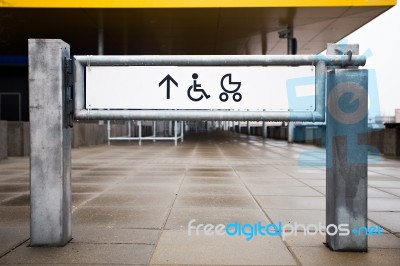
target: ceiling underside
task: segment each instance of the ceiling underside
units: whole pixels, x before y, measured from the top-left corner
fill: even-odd
[[[292,26],[298,42],[298,54],[315,54],[325,49],[327,43],[336,42],[387,10],[391,6],[374,6],[352,7],[302,7],[290,8],[286,7],[248,8],[181,8],[99,9],[77,8],[66,9],[52,8],[0,8],[0,55],[27,55],[27,39],[32,38],[51,38],[62,39],[71,45],[71,49],[74,54],[98,54],[98,28],[104,28],[104,54],[159,55],[178,54],[182,55],[229,54],[287,54],[286,39],[279,39],[278,32]]]

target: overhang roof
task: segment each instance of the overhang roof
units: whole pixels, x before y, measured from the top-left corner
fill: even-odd
[[[27,38],[59,38],[69,43],[74,54],[96,54],[98,45],[98,28],[104,28],[104,42],[105,54],[286,54],[286,40],[278,38],[278,32],[289,27],[294,27],[294,36],[298,41],[298,54],[313,54],[324,50],[328,42],[336,42],[357,29],[396,4],[396,0],[347,0],[325,1],[305,0],[301,1],[291,0],[280,1],[276,0],[218,0],[191,1],[179,0],[141,0],[137,1],[119,0],[61,0],[57,1],[51,0],[9,0],[0,2],[0,54],[27,54]]]

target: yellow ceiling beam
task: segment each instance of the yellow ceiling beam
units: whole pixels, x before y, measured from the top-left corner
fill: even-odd
[[[227,8],[244,7],[327,7],[350,6],[392,6],[396,5],[396,0],[324,0],[326,1],[316,0],[0,0],[0,7],[17,8],[218,8],[223,7]]]

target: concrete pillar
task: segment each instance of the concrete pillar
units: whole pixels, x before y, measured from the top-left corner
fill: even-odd
[[[288,135],[288,143],[293,143],[294,139],[294,124],[291,120],[289,123],[288,121],[288,129],[287,127],[288,133],[287,133]]]
[[[328,90],[327,97],[326,156],[326,173],[327,181],[326,204],[326,224],[338,226],[345,223],[350,231],[350,235],[341,235],[337,234],[330,236],[327,232],[326,239],[327,246],[333,251],[367,251],[367,236],[364,229],[358,230],[367,226],[367,151],[368,93],[368,71],[352,69],[335,69],[328,72],[327,82]],[[332,233],[336,230],[332,227],[327,229]]]
[[[71,130],[66,124],[64,118],[64,58],[70,56],[70,50],[69,45],[61,40],[52,40],[30,39],[28,43],[29,55],[29,82],[30,136],[31,141],[30,158],[31,204],[30,242],[31,246],[63,246],[72,239],[71,230]]]

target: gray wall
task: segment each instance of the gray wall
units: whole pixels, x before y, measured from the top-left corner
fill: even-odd
[[[7,140],[7,144],[8,156],[29,156],[30,146],[29,122],[13,122],[9,121],[8,123],[7,136],[8,134]]]
[[[7,121],[0,121],[0,160],[5,159],[6,159],[8,154],[7,146],[7,135],[8,137],[7,130],[7,125],[8,125]]]
[[[30,152],[30,131],[29,122],[22,122],[0,121],[0,160],[5,159],[9,156],[29,156]],[[107,124],[99,125],[98,122],[88,123],[83,123],[75,122],[72,131],[72,147],[76,148],[93,145],[106,144],[107,142]],[[123,123],[121,124],[113,125],[113,135],[123,134],[127,134],[127,125]]]
[[[383,154],[389,156],[393,156],[400,157],[400,128],[387,128],[379,130],[372,130],[368,132],[368,143],[370,152]],[[294,134],[294,142],[301,143],[311,144],[322,147],[325,147],[326,137],[326,130],[325,126],[296,126]],[[287,140],[287,126],[268,126],[267,130],[268,134],[268,138],[284,140]],[[252,127],[250,131],[252,135],[262,136],[262,131],[261,127]],[[242,133],[247,133],[247,128],[241,128]],[[238,131],[236,126],[236,132]]]

